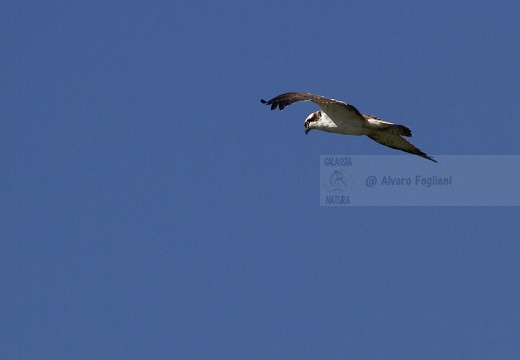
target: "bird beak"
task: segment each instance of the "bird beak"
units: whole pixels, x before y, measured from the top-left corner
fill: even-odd
[[[309,131],[310,131],[308,122],[305,122],[305,133],[307,136]]]
[[[305,134],[308,135],[309,130],[308,128],[305,130]]]

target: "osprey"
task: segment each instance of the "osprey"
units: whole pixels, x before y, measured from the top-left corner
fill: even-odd
[[[410,153],[427,159],[437,163],[437,161],[427,155],[402,137],[412,137],[411,131],[408,127],[387,122],[373,116],[362,114],[353,106],[341,101],[307,93],[293,92],[289,92],[278,96],[268,101],[261,99],[262,104],[271,105],[271,111],[278,107],[281,111],[287,106],[297,102],[306,101],[310,101],[319,106],[321,110],[310,114],[305,121],[305,132],[307,135],[309,131],[315,129],[328,132],[346,135],[354,135],[356,136],[365,135],[377,142],[388,147]]]

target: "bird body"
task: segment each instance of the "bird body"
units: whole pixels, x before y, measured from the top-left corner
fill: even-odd
[[[306,101],[310,101],[318,105],[322,110],[310,114],[305,121],[306,134],[311,130],[318,130],[338,134],[360,136],[365,135],[377,142],[388,147],[410,153],[427,159],[437,163],[437,161],[427,155],[402,137],[412,137],[411,129],[403,125],[398,125],[385,121],[373,116],[362,114],[353,106],[344,102],[312,94],[296,92],[291,92],[280,95],[268,101],[261,99],[262,104],[271,105],[271,111],[278,107],[281,111],[287,106],[297,102]]]

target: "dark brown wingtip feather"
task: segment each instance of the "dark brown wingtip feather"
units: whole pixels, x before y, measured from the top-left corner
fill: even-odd
[[[417,152],[411,152],[411,153],[419,156],[434,162],[437,163],[438,163],[438,161],[429,156],[425,153],[418,149],[417,148]]]
[[[281,104],[275,103],[277,102],[272,102],[272,100],[268,101],[266,101],[263,99],[261,99],[261,103],[267,105],[271,105],[271,110],[274,110],[280,105],[280,110],[284,108],[283,107]]]

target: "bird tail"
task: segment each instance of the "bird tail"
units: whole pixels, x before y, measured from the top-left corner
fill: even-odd
[[[412,134],[411,130],[407,127],[403,125],[393,125],[383,130],[383,132],[394,135],[398,135],[407,137],[411,137],[413,135]]]
[[[403,125],[398,125],[388,122],[382,120],[376,117],[371,116],[367,115],[363,115],[367,121],[371,124],[371,127],[377,129],[382,132],[387,134],[400,136],[411,137],[412,133],[410,129]]]

